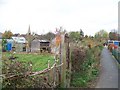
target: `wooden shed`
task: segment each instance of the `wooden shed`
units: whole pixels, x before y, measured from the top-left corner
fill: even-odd
[[[31,43],[31,52],[42,52],[43,50],[46,51],[50,52],[50,42],[48,40],[44,40],[34,39]]]

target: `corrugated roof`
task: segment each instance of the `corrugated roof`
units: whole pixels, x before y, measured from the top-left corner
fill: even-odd
[[[47,40],[39,40],[39,42],[50,42]]]
[[[25,38],[23,37],[12,37],[13,40],[18,43],[26,43],[27,42]]]

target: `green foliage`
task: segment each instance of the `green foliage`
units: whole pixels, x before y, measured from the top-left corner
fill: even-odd
[[[12,37],[13,33],[9,30],[7,31],[5,31],[2,36],[2,38],[9,39]]]
[[[6,50],[6,48],[7,40],[3,38],[2,39],[2,49],[5,50]]]
[[[85,35],[85,38],[88,38],[88,35]]]
[[[97,68],[93,68],[95,69],[92,69],[92,74],[93,76],[97,76],[99,74],[99,70]]]
[[[76,32],[72,31],[73,32],[69,32],[69,36],[70,40],[71,41],[75,42],[80,40],[80,34],[77,30]]]
[[[86,76],[81,74],[80,72],[75,72],[77,73],[73,73],[73,78],[71,84],[71,86],[76,87],[86,87],[87,85],[86,81],[87,83],[87,77]]]
[[[118,37],[117,32],[110,32],[109,35],[109,39],[112,40],[118,40]]]
[[[55,34],[51,32],[46,33],[48,34],[40,35],[39,38],[45,40],[43,39],[47,40],[51,40],[50,41],[54,38],[55,38]]]
[[[83,33],[82,29],[80,29],[80,36],[84,37],[84,31]]]
[[[88,85],[90,81],[94,80],[97,76],[99,74],[99,70],[100,56],[101,51],[103,47],[104,46],[102,46],[100,45],[96,46],[90,49],[86,50],[85,59],[84,58],[83,63],[80,64],[81,68],[82,69],[76,72],[74,72],[72,71],[71,86],[76,87],[85,87],[83,88],[90,87]],[[75,66],[78,64],[74,64]],[[81,56],[81,54],[78,55]],[[78,63],[80,63],[79,61]]]
[[[95,38],[108,38],[108,32],[103,29],[99,31],[95,34]]]

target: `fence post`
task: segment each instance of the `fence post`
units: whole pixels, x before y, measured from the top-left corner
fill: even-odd
[[[67,88],[70,87],[70,78],[71,76],[70,71],[71,73],[70,66],[70,52],[69,41],[69,37],[67,33],[65,35],[65,43],[66,57],[66,86]]]
[[[69,54],[70,56],[70,54],[69,41],[69,39],[68,34],[65,34],[65,38],[66,46],[66,57],[67,67],[65,68],[69,69],[70,58]]]
[[[64,37],[65,39],[64,34],[62,34],[60,35],[61,41],[60,39],[60,44],[59,49],[60,47],[59,52],[59,64],[61,65],[63,62],[63,65],[59,67],[59,83],[60,87],[66,87],[66,57],[65,59],[66,55],[65,52],[66,52],[65,48]]]
[[[60,58],[60,65],[62,62],[62,54],[61,53],[62,45],[60,40],[60,52],[59,50]],[[60,69],[59,78],[59,82],[61,85],[61,75],[62,73],[61,66],[59,67]]]
[[[56,83],[56,67],[55,69],[56,63],[56,54],[54,58],[55,60],[55,62],[53,68],[53,85],[54,89],[56,85],[55,81]]]

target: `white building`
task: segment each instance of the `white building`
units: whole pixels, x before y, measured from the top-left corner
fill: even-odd
[[[27,51],[26,50],[26,46],[27,40],[23,37],[14,37],[16,36],[12,37],[12,38],[14,42],[14,47],[15,47],[17,52]]]
[[[23,37],[12,37],[13,40],[17,43],[23,43],[23,44],[27,42],[27,40]]]

